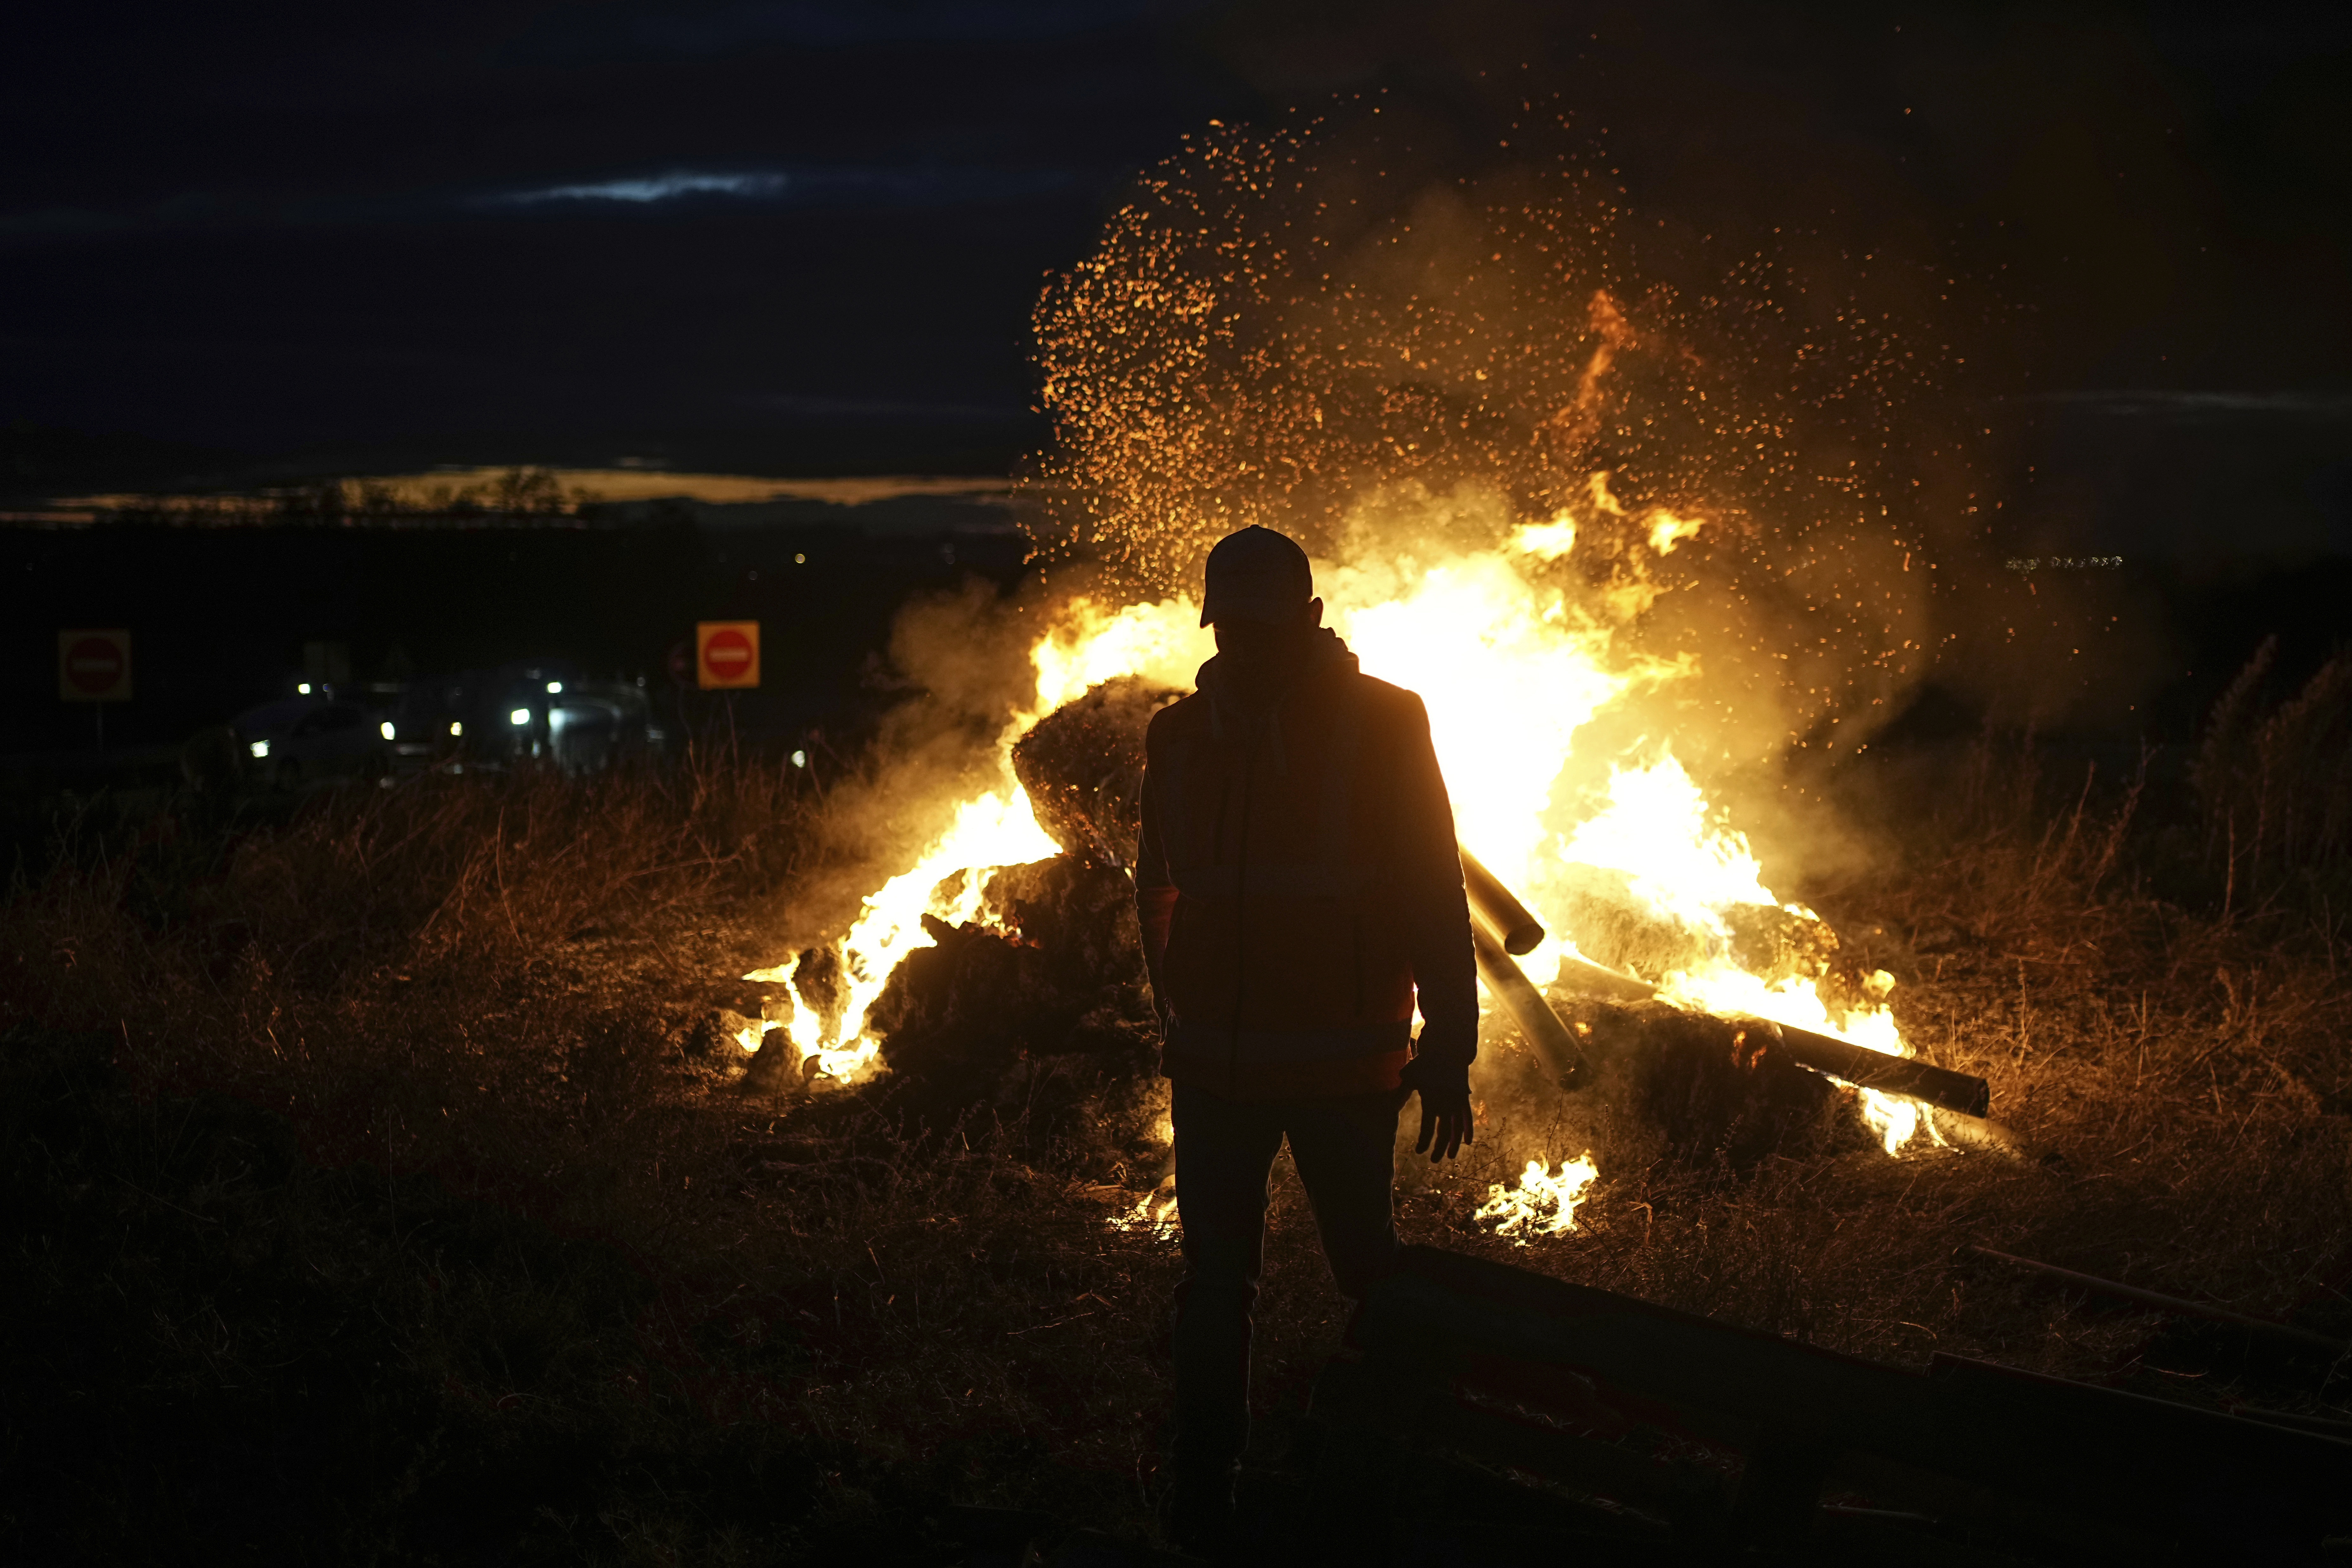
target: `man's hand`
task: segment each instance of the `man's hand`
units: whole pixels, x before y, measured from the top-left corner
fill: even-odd
[[[1424,1054],[1415,1058],[1402,1069],[1401,1081],[1405,1089],[1419,1094],[1421,1101],[1421,1123],[1414,1152],[1427,1152],[1432,1163],[1457,1157],[1462,1145],[1475,1142],[1467,1063]]]

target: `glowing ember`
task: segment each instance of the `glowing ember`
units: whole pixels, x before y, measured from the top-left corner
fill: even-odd
[[[1667,1001],[1705,1011],[1760,1016],[1895,1055],[1905,1051],[1884,996],[1863,1009],[1833,1008],[1808,977],[1769,979],[1744,969],[1733,956],[1727,910],[1752,905],[1817,923],[1813,911],[1775,899],[1744,836],[1727,825],[1672,752],[1649,744],[1650,760],[1614,763],[1598,803],[1564,798],[1559,786],[1579,734],[1599,714],[1644,700],[1698,673],[1698,663],[1620,655],[1615,641],[1628,606],[1577,593],[1577,518],[1567,514],[1512,531],[1504,548],[1318,564],[1330,618],[1370,672],[1422,694],[1465,842],[1558,932],[1579,872],[1612,871],[1656,918],[1698,936],[1708,952],[1703,963],[1649,977]],[[866,1029],[866,1014],[899,962],[932,942],[920,924],[925,912],[955,924],[974,919],[988,869],[1054,855],[1006,762],[1012,742],[1046,713],[1099,681],[1131,674],[1181,687],[1213,647],[1192,601],[1173,598],[1114,609],[1088,598],[1069,602],[1032,647],[1036,692],[999,740],[1000,783],[958,805],[952,825],[909,867],[872,895],[839,947],[847,999],[837,1026],[821,1037],[814,1015],[795,1007],[787,1018],[790,1036],[834,1079],[853,1080],[871,1070],[879,1045]],[[1862,1113],[1892,1153],[1919,1127],[1916,1106],[1864,1090]],[[1538,985],[1552,982],[1573,942],[1556,934],[1521,962]],[[779,968],[750,978],[786,979]]]
[[[1538,986],[1554,981],[1585,913],[1602,894],[1661,932],[1646,981],[1677,1005],[1760,1016],[1901,1055],[1885,985],[1823,991],[1827,960],[1743,962],[1740,932],[1820,931],[1818,916],[1773,894],[1747,840],[1701,784],[1804,745],[1850,745],[1916,670],[1927,591],[1922,478],[1960,473],[1958,447],[1888,439],[1908,390],[1931,385],[1941,351],[1901,341],[1883,312],[1788,309],[1809,287],[1777,257],[1730,255],[1707,288],[1652,287],[1617,240],[1614,186],[1541,162],[1378,205],[1359,174],[1388,121],[1316,121],[1270,134],[1219,126],[1142,180],[1087,258],[1047,289],[1035,316],[1043,396],[1055,436],[1026,490],[1041,563],[1081,563],[1096,590],[1049,610],[1031,647],[1035,688],[998,738],[993,778],[953,805],[952,825],[872,896],[840,945],[843,1011],[825,1024],[787,1001],[788,1036],[844,1080],[873,1070],[866,1014],[906,954],[931,943],[920,918],[972,919],[988,868],[1052,854],[1008,766],[1011,742],[1056,707],[1118,676],[1184,689],[1213,646],[1183,589],[1214,539],[1251,521],[1279,526],[1309,546],[1330,622],[1372,673],[1423,697],[1463,840],[1554,933],[1522,963]],[[1891,1152],[1916,1132],[1916,1107],[1865,1092],[1861,1111]],[[1554,1175],[1538,1161],[1519,1194],[1583,1173],[1549,1211],[1559,1229],[1591,1172],[1589,1157]],[[1158,1194],[1136,1211],[1163,1224]]]
[[[1180,1228],[1177,1216],[1177,1194],[1171,1183],[1163,1184],[1139,1200],[1131,1208],[1116,1213],[1109,1221],[1113,1228],[1147,1237],[1157,1241],[1171,1242],[1177,1239]]]
[[[1515,1186],[1491,1184],[1487,1200],[1474,1215],[1476,1221],[1493,1224],[1496,1235],[1508,1237],[1523,1247],[1538,1237],[1563,1235],[1574,1228],[1574,1211],[1599,1173],[1589,1152],[1576,1160],[1563,1163],[1555,1173],[1542,1156],[1529,1161]]]
[[[866,1014],[897,967],[914,951],[937,944],[920,924],[925,913],[954,924],[969,921],[977,915],[986,868],[1032,862],[1056,854],[1056,847],[1036,824],[1025,795],[1015,783],[1004,788],[961,803],[951,826],[928,847],[913,868],[893,878],[864,900],[862,913],[838,945],[847,999],[838,1026],[820,1037],[814,1014],[792,1003],[791,1039],[819,1058],[818,1069],[827,1078],[848,1082],[870,1072],[880,1044],[866,1028]],[[783,965],[751,971],[745,979],[775,982],[790,978]]]

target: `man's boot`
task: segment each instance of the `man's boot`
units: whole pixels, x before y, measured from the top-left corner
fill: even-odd
[[[1215,1557],[1232,1544],[1236,1516],[1235,1488],[1239,1466],[1233,1461],[1187,1462],[1180,1458],[1171,1469],[1170,1482],[1160,1501],[1159,1522],[1162,1536],[1177,1550],[1196,1556]]]

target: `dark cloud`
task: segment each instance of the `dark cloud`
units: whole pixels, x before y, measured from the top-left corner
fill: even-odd
[[[614,4],[562,7],[540,19],[500,55],[511,62],[580,64],[668,58],[698,59],[781,48],[975,42],[1029,42],[1114,30],[1205,7],[1160,0],[843,0],[824,4],[760,3],[695,6]]]
[[[319,442],[532,441],[598,429],[636,440],[685,425],[819,422],[854,409],[997,410],[1030,402],[1027,317],[1043,277],[1081,255],[1124,181],[1213,116],[1248,121],[1343,94],[1384,92],[1437,140],[1487,146],[1521,100],[1564,104],[1591,153],[1660,229],[1657,255],[1696,237],[1772,236],[1827,271],[1868,254],[1880,278],[1956,279],[2000,309],[1964,321],[1990,389],[2128,388],[2150,419],[2164,397],[2335,396],[2352,354],[2351,13],[2303,6],[1937,5],[1876,12],[1620,1],[1387,0],[853,0],[709,4],[411,0],[400,6],[80,5],[16,16],[0,77],[0,420],[116,428],[271,450]]]
[[[606,206],[648,210],[692,203],[785,205],[941,205],[1026,199],[1057,194],[1079,184],[1083,176],[1066,169],[959,168],[920,164],[900,166],[831,167],[723,172],[682,170],[511,190],[475,198],[471,205],[494,211]]]
[[[324,195],[277,200],[188,193],[127,209],[54,208],[0,213],[0,243],[69,242],[175,229],[216,231],[291,226],[429,223],[457,215],[492,218],[631,214],[663,219],[683,212],[850,206],[939,207],[1045,198],[1104,180],[1104,172],[1046,168],[958,167],[914,163],[896,166],[818,166],[737,170],[673,169],[465,194]]]
[[[2021,402],[2046,405],[2142,421],[2183,420],[2278,420],[2332,423],[2352,421],[2352,393],[2336,394],[2286,391],[2124,389],[2084,389],[2028,395]]]

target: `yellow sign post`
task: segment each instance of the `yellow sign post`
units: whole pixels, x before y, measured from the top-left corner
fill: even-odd
[[[735,689],[757,688],[760,684],[759,622],[751,621],[698,622],[696,641],[698,686],[703,689]]]

